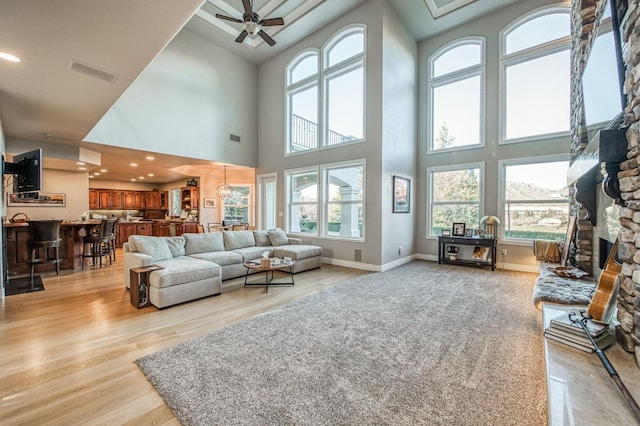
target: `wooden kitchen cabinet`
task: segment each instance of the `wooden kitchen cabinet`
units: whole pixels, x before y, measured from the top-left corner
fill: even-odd
[[[99,190],[99,203],[100,209],[123,209],[123,191],[117,190]]]
[[[122,247],[123,244],[128,241],[129,236],[134,235],[139,235],[152,236],[152,222],[142,222],[138,223],[130,222],[118,222],[118,231],[117,235],[116,242],[117,247]]]
[[[146,192],[142,191],[125,191],[124,194],[124,208],[126,209],[145,210],[145,204]]]
[[[129,236],[135,235],[136,229],[136,223],[118,223],[118,229],[117,231],[116,246],[121,248],[123,244],[128,241]]]
[[[198,210],[199,192],[199,187],[193,186],[181,188],[181,210],[185,211]]]
[[[197,233],[197,223],[195,222],[186,222],[182,223],[182,233]]]
[[[91,210],[95,210],[100,208],[100,199],[99,190],[95,189],[89,189],[89,209]]]
[[[125,190],[103,189],[91,188],[89,191],[89,210],[107,209],[130,210],[168,210],[168,191],[143,191]]]
[[[159,210],[166,210],[168,207],[168,191],[150,191],[145,193],[146,199],[146,209]]]
[[[153,222],[153,226],[152,235],[155,236],[170,236],[170,222],[168,221],[161,221],[157,220]]]

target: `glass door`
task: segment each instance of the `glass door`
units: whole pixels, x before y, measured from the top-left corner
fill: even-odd
[[[277,173],[271,173],[258,176],[258,204],[259,208],[258,217],[258,229],[269,229],[276,228],[277,216],[277,194],[276,190],[277,178]]]

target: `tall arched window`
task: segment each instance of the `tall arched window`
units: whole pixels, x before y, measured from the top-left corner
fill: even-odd
[[[305,50],[292,59],[286,70],[287,127],[287,153],[302,152],[364,140],[364,81],[365,59],[365,27],[358,25],[343,29],[335,35],[319,50],[315,49]]]
[[[442,47],[429,58],[428,100],[429,104],[429,132],[428,151],[437,151],[484,146],[484,116],[485,58],[484,39],[479,36],[457,40]]]
[[[570,119],[570,50],[571,46],[570,23],[570,6],[553,6],[539,9],[519,18],[500,32],[500,78],[501,82],[500,123],[500,143],[525,141],[563,134],[568,134]]]

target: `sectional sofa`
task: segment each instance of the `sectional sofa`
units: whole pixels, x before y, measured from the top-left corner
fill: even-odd
[[[244,262],[261,257],[265,251],[272,257],[290,257],[297,262],[292,269],[293,273],[321,267],[322,248],[314,245],[303,245],[300,239],[290,238],[280,229],[273,230],[230,231],[190,234],[174,237],[131,236],[123,246],[124,266],[124,276],[126,287],[130,289],[130,270],[137,267],[157,265],[163,268],[149,273],[149,300],[154,306],[161,308],[212,295],[220,294],[222,290],[222,280],[246,275],[247,269],[243,266]]]

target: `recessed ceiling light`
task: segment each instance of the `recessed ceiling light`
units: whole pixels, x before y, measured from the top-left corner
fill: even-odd
[[[84,166],[86,164],[83,162],[78,161],[76,164],[80,166]]]
[[[137,163],[130,163],[130,166],[135,167],[139,166],[138,165]]]
[[[152,156],[146,156],[146,159],[149,160],[154,160],[154,157]]]
[[[154,174],[152,173],[148,173],[149,178],[150,177],[154,177]]]
[[[95,177],[96,176],[99,176],[101,174],[98,172],[94,172]]]
[[[139,176],[140,181],[141,180],[144,180],[146,178],[143,176]]]
[[[87,170],[86,167],[78,167],[78,170],[82,171],[86,171]]]
[[[103,173],[106,173],[107,171],[107,169],[101,169],[99,170]]]
[[[1,58],[8,61],[15,62],[21,62],[20,58],[5,52],[0,52],[0,58]]]
[[[134,178],[130,179],[132,182],[135,182],[136,180],[137,179]]]
[[[89,174],[89,178],[92,179],[95,177],[91,175],[90,176]]]

